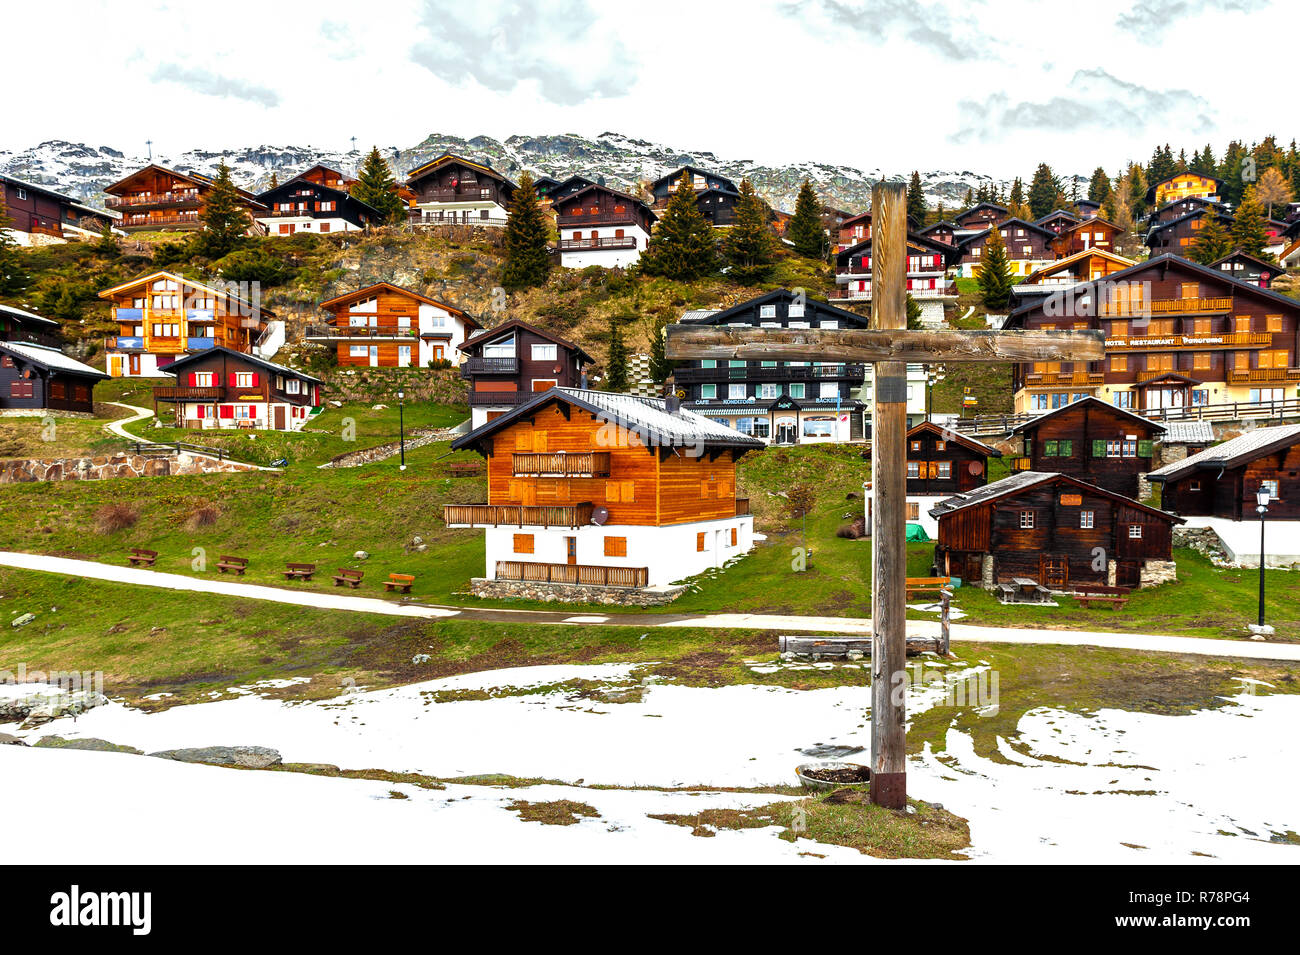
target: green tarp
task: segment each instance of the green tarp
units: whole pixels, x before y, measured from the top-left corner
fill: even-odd
[[[930,539],[921,525],[912,523],[906,524],[906,540],[909,542],[928,542]]]

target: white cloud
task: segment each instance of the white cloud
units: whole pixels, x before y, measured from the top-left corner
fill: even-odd
[[[152,79],[156,82],[168,82],[175,83],[191,91],[202,95],[236,99],[267,107],[274,107],[280,105],[280,96],[270,88],[223,75],[201,68],[185,67],[175,63],[162,63],[152,72]]]

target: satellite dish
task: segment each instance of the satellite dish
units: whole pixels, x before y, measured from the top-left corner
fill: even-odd
[[[972,475],[977,476],[983,473],[984,469],[983,463],[979,461],[971,461],[968,465],[968,470]]]
[[[604,525],[609,520],[609,513],[607,508],[603,506],[597,506],[592,509],[591,523],[598,526]]]

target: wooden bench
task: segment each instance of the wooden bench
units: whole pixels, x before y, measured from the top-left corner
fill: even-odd
[[[1128,598],[1124,597],[1101,595],[1079,595],[1075,594],[1074,599],[1083,607],[1089,607],[1094,603],[1100,603],[1109,604],[1112,609],[1124,606],[1127,602]]]
[[[1105,585],[1082,585],[1072,595],[1081,607],[1089,607],[1094,603],[1108,604],[1112,609],[1124,606],[1127,601],[1131,588]]]
[[[951,586],[951,577],[936,577],[914,578],[908,577],[906,581],[906,595],[909,600],[917,593],[926,592],[939,592]]]
[[[447,465],[448,474],[453,477],[468,476],[474,476],[484,473],[484,468],[481,463],[471,462],[453,462]]]
[[[390,573],[388,580],[384,582],[385,591],[391,591],[395,590],[406,594],[410,593],[415,579],[413,575]]]
[[[217,565],[219,572],[223,573],[230,571],[241,576],[245,573],[249,562],[248,558],[229,555],[220,555]]]
[[[339,568],[337,573],[333,577],[334,586],[341,586],[346,585],[355,589],[359,588],[364,575],[364,571],[345,568]]]
[[[316,568],[315,564],[287,562],[285,570],[281,572],[287,580],[311,580],[315,572]]]
[[[129,564],[133,566],[153,566],[157,557],[157,551],[141,548],[131,548],[128,558]]]

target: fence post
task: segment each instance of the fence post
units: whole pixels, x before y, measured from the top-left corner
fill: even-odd
[[[942,654],[946,656],[950,654],[950,603],[952,595],[952,590],[946,587],[941,589],[941,638]]]

